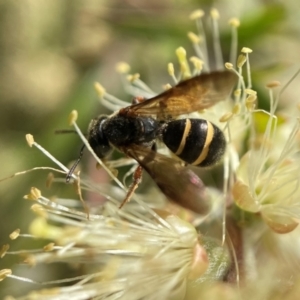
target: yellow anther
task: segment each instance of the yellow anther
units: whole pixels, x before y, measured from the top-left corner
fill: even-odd
[[[94,88],[100,98],[102,98],[106,92],[105,88],[98,82],[95,82],[94,84]]]
[[[224,114],[219,120],[219,121],[223,123],[223,122],[227,122],[229,120],[233,117],[233,113],[232,112],[228,112]]]
[[[202,41],[201,40],[200,36],[192,32],[188,32],[188,37],[191,41],[193,44],[198,44]]]
[[[68,122],[70,126],[74,124],[77,120],[78,116],[78,112],[75,110],[73,110],[70,114],[68,118]]]
[[[35,141],[34,142],[34,138],[33,135],[29,134],[25,134],[27,135],[25,137],[27,142],[30,147],[32,147]]]
[[[128,63],[124,62],[120,62],[116,64],[116,71],[121,74],[127,74],[130,70],[130,65]]]
[[[214,8],[212,10],[211,8],[210,14],[213,19],[219,19],[220,15],[218,10]]]
[[[190,19],[193,20],[200,18],[202,18],[204,15],[205,14],[203,10],[199,9],[194,11],[190,14]]]
[[[233,64],[228,62],[225,63],[225,68],[229,70],[233,69]]]
[[[279,81],[273,81],[271,82],[270,82],[265,86],[270,89],[278,87],[281,85]]]
[[[24,196],[25,199],[32,200],[36,201],[37,200],[41,197],[41,191],[38,189],[34,187],[32,187],[29,194]]]
[[[239,27],[240,25],[240,20],[237,18],[231,18],[228,23],[233,27]]]
[[[247,57],[243,54],[242,54],[238,56],[237,63],[238,68],[241,68],[247,60]]]
[[[20,229],[17,229],[13,231],[9,236],[11,240],[13,240],[17,239],[20,233]]]
[[[253,50],[247,47],[243,47],[241,50],[242,53],[247,54],[248,54],[253,52]]]

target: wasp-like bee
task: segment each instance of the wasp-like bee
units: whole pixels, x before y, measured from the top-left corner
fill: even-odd
[[[237,80],[237,76],[229,71],[218,71],[210,73],[203,74],[181,82],[170,89],[152,98],[124,108],[110,116],[101,116],[91,121],[88,131],[88,141],[94,151],[99,158],[105,158],[114,147],[137,161],[139,165],[134,175],[134,181],[126,197],[121,206],[129,199],[141,178],[141,170],[145,169],[168,198],[178,203],[182,206],[201,214],[206,213],[209,204],[205,202],[204,187],[199,177],[178,160],[170,158],[156,152],[156,139],[162,140],[171,151],[187,164],[203,167],[211,166],[220,160],[225,152],[226,142],[223,132],[216,126],[207,120],[190,118],[180,119],[174,119],[175,117],[208,108],[229,96]]]

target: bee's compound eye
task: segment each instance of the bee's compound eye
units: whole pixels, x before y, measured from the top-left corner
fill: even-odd
[[[88,140],[90,145],[99,158],[103,158],[107,156],[113,148],[110,145],[108,140],[104,134],[103,128],[108,118],[107,116],[101,116],[97,119],[94,119],[90,122],[88,136]]]

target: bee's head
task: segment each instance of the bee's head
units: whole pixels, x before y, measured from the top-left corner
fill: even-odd
[[[96,154],[99,158],[103,158],[107,156],[111,151],[112,149],[107,138],[104,134],[103,127],[108,119],[108,117],[102,115],[95,119],[92,119],[89,125],[88,132],[88,136],[87,138],[90,145]]]

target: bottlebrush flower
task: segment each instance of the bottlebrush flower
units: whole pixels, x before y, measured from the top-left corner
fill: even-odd
[[[237,56],[237,30],[240,22],[234,18],[229,21],[232,31],[230,62],[224,63],[220,45],[218,23],[219,13],[213,9],[210,16],[212,31],[213,51],[216,69],[229,69],[237,74],[238,82],[232,96],[203,111],[191,113],[192,117],[206,119],[214,123],[223,131],[226,138],[227,148],[223,162],[223,180],[221,190],[220,185],[203,187],[212,205],[210,213],[204,217],[188,213],[184,210],[167,205],[162,194],[149,189],[146,194],[135,194],[132,201],[119,210],[120,203],[126,193],[126,188],[114,172],[114,168],[138,163],[132,159],[123,158],[106,162],[99,159],[76,124],[77,112],[72,112],[70,122],[88,149],[114,182],[97,184],[76,172],[71,174],[78,196],[84,205],[82,210],[79,201],[57,197],[53,200],[46,197],[36,188],[32,188],[26,198],[35,202],[31,209],[39,216],[31,223],[29,236],[17,230],[11,235],[11,239],[23,237],[47,241],[44,247],[31,250],[9,251],[9,245],[3,245],[1,256],[20,254],[28,265],[63,263],[73,268],[77,274],[52,281],[35,280],[15,275],[9,268],[0,271],[0,280],[7,277],[51,287],[17,298],[21,300],[34,299],[184,299],[231,299],[267,299],[279,289],[276,282],[280,282],[280,295],[297,293],[297,273],[284,268],[289,257],[297,261],[299,255],[296,247],[299,242],[298,222],[299,216],[299,122],[293,115],[284,118],[276,112],[284,87],[274,100],[273,89],[277,84],[269,84],[270,96],[270,111],[260,110],[258,103],[257,92],[252,89],[250,62],[251,48],[244,47]],[[199,10],[190,15],[191,19],[196,21],[198,33],[189,32],[188,36],[197,54],[189,59],[183,46],[176,49],[179,66],[178,73],[172,62],[167,65],[172,84],[165,84],[165,90],[182,80],[211,70],[202,21],[204,13]],[[140,78],[139,74],[130,74],[130,66],[119,62],[117,69],[127,93],[133,96],[150,98],[158,94],[148,87]],[[97,82],[95,88],[103,105],[114,112],[128,105],[128,103],[110,94]],[[28,135],[29,144],[36,147],[61,168],[39,168],[65,174],[70,171]],[[89,191],[107,200],[96,208],[88,208],[82,198],[82,191]],[[169,155],[169,151],[159,145],[158,152]],[[65,178],[50,178],[55,182],[65,182]],[[250,214],[253,222],[249,226],[245,221]],[[272,240],[272,247],[265,246],[263,242]],[[124,176],[123,181],[131,174],[131,170]],[[293,279],[287,280],[284,274],[288,274]],[[276,233],[290,233],[283,236]],[[270,227],[264,226],[263,220]],[[295,243],[294,251],[291,241]],[[274,263],[280,257],[280,262]]]
[[[236,173],[237,179],[233,187],[233,196],[236,203],[243,210],[254,213],[259,213],[267,224],[275,231],[281,233],[286,233],[291,231],[299,224],[300,208],[299,200],[300,194],[300,187],[299,183],[300,177],[299,138],[300,123],[298,118],[292,118],[279,121],[276,112],[280,94],[273,100],[273,89],[278,83],[267,86],[270,90],[270,112],[258,112],[253,114],[253,119],[250,137],[250,146],[248,151],[242,158]],[[264,130],[258,130],[259,125]]]

